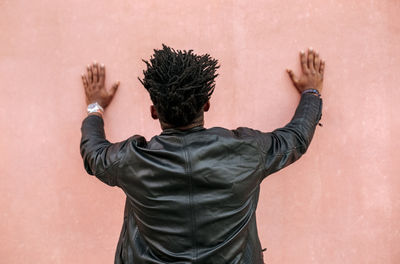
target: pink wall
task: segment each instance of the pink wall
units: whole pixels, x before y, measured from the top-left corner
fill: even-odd
[[[400,263],[400,160],[399,156],[400,104],[400,2],[396,0],[276,1],[183,1],[122,1],[0,0],[0,128],[1,132],[0,143],[0,263],[111,263],[122,222],[124,195],[120,190],[108,187],[85,173],[79,153],[80,125],[85,115],[84,93],[79,78],[86,64],[96,60],[107,64],[108,82],[120,79],[121,86],[105,117],[107,135],[111,141],[122,140],[133,134],[142,134],[149,137],[160,132],[158,124],[150,119],[148,95],[137,79],[144,67],[141,58],[149,58],[153,48],[160,48],[162,42],[178,49],[193,49],[199,53],[209,53],[220,60],[221,66],[210,112],[206,115],[207,125],[229,127],[248,126],[270,131],[289,122],[299,98],[284,71],[287,66],[299,71],[298,51],[311,46],[318,49],[327,62],[324,92],[323,128],[318,128],[308,153],[297,163],[270,177],[263,183],[258,213],[259,231],[263,246],[269,248],[264,257],[271,263]]]

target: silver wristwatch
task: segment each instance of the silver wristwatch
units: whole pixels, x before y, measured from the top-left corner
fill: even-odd
[[[104,109],[96,102],[95,103],[89,104],[87,108],[87,112],[88,114],[96,112],[100,112],[102,114],[104,113]]]

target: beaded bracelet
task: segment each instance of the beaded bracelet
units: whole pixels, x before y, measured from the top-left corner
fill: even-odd
[[[301,93],[302,95],[306,93],[314,93],[318,95],[319,98],[321,96],[318,90],[314,89],[307,89],[305,90]]]

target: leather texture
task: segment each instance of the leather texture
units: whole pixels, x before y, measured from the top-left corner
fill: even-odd
[[[122,142],[111,144],[105,137],[103,121],[101,117],[93,115],[87,117],[82,124],[81,153],[86,171],[110,186],[118,186],[126,193],[126,201],[123,225],[115,256],[115,263],[203,263],[207,264],[226,263],[263,263],[262,253],[257,231],[256,210],[259,197],[260,184],[265,177],[285,167],[298,159],[306,152],[321,116],[322,100],[317,96],[310,94],[303,94],[293,119],[285,127],[266,133],[244,127],[233,130],[217,127],[208,129],[197,127],[185,131],[167,129],[147,142],[143,136],[134,136]]]

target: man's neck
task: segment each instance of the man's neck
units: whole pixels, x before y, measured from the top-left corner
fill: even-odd
[[[204,126],[204,115],[202,114],[192,121],[194,122],[184,126],[176,126],[166,123],[165,123],[160,120],[160,122],[162,130],[171,129],[184,130],[188,130],[192,128],[200,126]]]

